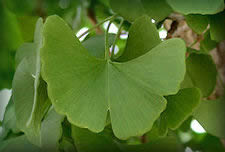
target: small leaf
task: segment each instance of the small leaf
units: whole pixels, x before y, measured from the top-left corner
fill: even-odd
[[[36,52],[34,51],[36,46],[34,45],[36,44],[30,43],[25,43],[23,44],[18,48],[15,59],[16,63],[16,66],[18,66],[21,61],[26,57],[32,56],[36,56],[35,55]]]
[[[126,139],[132,136],[142,135],[151,129],[154,122],[165,108],[166,104],[166,100],[163,96],[177,93],[181,82],[183,80],[185,71],[185,52],[186,48],[184,42],[179,39],[173,39],[163,42],[147,53],[131,61],[123,63],[114,62],[103,59],[99,59],[90,55],[63,20],[57,16],[51,16],[46,21],[44,28],[44,46],[41,52],[41,56],[43,67],[42,75],[44,79],[48,84],[48,94],[57,112],[66,115],[71,123],[82,128],[87,128],[94,132],[100,132],[105,128],[107,113],[109,110],[113,130],[116,136],[121,139]]]
[[[135,19],[143,15],[144,13],[145,15],[145,11],[141,2],[141,0],[131,0],[133,1],[129,0],[110,0],[110,3],[111,7],[113,10],[114,11],[122,16],[126,19],[131,22],[135,21]]]
[[[199,107],[196,111],[193,116],[195,117],[204,128],[209,133],[215,136],[225,139],[225,118],[224,120],[225,112],[225,102],[224,98],[219,99],[214,101],[207,100],[209,101],[202,101],[201,105]]]
[[[120,144],[120,149],[121,147],[122,152],[179,152],[184,151],[182,146],[180,142],[175,138],[177,137],[170,136],[162,139],[157,139],[159,140],[149,142],[149,143],[137,145],[130,145]]]
[[[40,149],[39,148],[35,146],[30,143],[29,142],[24,134],[23,136],[21,136],[14,138],[6,140],[1,143],[0,144],[0,152],[15,152],[13,151],[20,152],[40,152]]]
[[[172,13],[172,11],[171,7],[167,4],[166,0],[159,0],[161,1],[153,0],[131,0],[133,1],[125,0],[110,0],[110,4],[112,9],[117,13],[122,16],[127,20],[130,22],[134,22],[135,20],[141,16],[146,15],[148,15],[152,18],[158,22],[162,21],[164,19]],[[161,8],[161,10],[157,9],[160,8]],[[162,10],[164,11],[161,11]]]
[[[203,33],[206,29],[209,23],[208,18],[208,16],[201,15],[197,14],[193,14],[185,16],[186,21],[188,25],[192,30],[198,34],[199,34]]]
[[[170,129],[175,130],[181,126],[184,121],[185,121],[191,116],[198,106],[200,104],[201,94],[200,90],[196,88],[185,88],[187,89],[182,89],[175,95],[168,96],[166,97],[167,101],[167,107],[165,111],[161,114],[161,116],[155,123],[152,130],[147,134],[149,139],[152,140],[156,139],[160,137],[164,137],[167,133],[169,128]]]
[[[203,14],[201,15],[208,14],[215,14],[221,11],[223,11],[224,7],[224,0],[206,0],[208,1],[202,0],[197,0],[199,1],[193,0],[167,0],[168,4],[172,7],[174,11],[187,15],[190,14]]]
[[[166,97],[167,101],[167,107],[165,111],[163,112],[162,117],[165,117],[166,123],[168,127],[169,128],[174,130],[178,128],[183,122],[189,118],[196,109],[200,103],[201,95],[201,93],[199,89],[195,88],[186,88],[188,89],[183,89],[178,92],[178,94],[169,96]]]
[[[20,57],[23,59],[18,66],[13,81],[13,100],[15,103],[15,109],[18,127],[20,129],[25,132],[26,135],[31,142],[36,145],[40,145],[40,127],[42,119],[48,108],[51,103],[47,100],[48,98],[47,94],[46,83],[42,79],[40,75],[40,69],[41,67],[40,62],[40,58],[39,54],[41,45],[42,45],[42,41],[40,41],[42,32],[42,28],[43,24],[42,19],[39,19],[37,23],[36,33],[35,36],[35,40],[33,44],[35,49],[28,51],[32,51],[35,53],[31,53],[31,56],[28,56],[27,51],[22,51],[26,53]]]
[[[86,129],[82,129],[74,126],[72,126],[72,136],[74,140],[76,148],[77,148],[78,152],[116,152],[120,152],[120,150],[116,143],[113,139],[110,133],[106,130],[98,134],[91,132],[90,131]]]
[[[167,17],[173,12],[172,8],[168,5],[166,0],[141,0],[142,3],[146,13],[148,15],[155,20],[157,21],[155,22],[159,22],[163,20]]]
[[[161,41],[159,37],[159,34],[155,25],[151,22],[149,17],[148,16],[144,16],[137,19],[130,28],[129,32],[129,36],[127,42],[126,47],[124,51],[121,56],[117,59],[117,61],[122,62],[128,61],[143,55],[152,49],[160,43],[161,43]]]
[[[182,84],[182,87],[185,88],[189,87],[193,87],[193,86],[198,88],[201,90],[203,97],[208,97],[213,91],[215,87],[216,83],[217,73],[216,66],[213,61],[210,55],[204,54],[202,54],[192,53],[187,59],[186,61],[187,71],[185,78],[185,79]]]
[[[209,52],[215,48],[216,48],[217,44],[217,42],[211,39],[210,33],[209,29],[208,31],[204,33],[204,41],[203,39],[200,43],[200,46],[201,50],[206,51],[204,52]]]
[[[105,57],[105,36],[103,35],[98,35],[94,36],[86,40],[82,43],[85,48],[87,49],[90,54],[98,58],[104,59]],[[113,45],[114,40],[115,38],[115,34],[110,34],[109,37],[109,44],[110,46]]]
[[[217,41],[217,42],[221,42],[221,41],[225,40],[225,27],[224,29],[225,25],[225,11],[222,11],[224,12],[214,15],[213,15],[209,17],[210,23],[210,31],[211,39]]]
[[[62,135],[62,123],[64,119],[64,116],[57,114],[53,108],[51,108],[46,115],[45,118],[42,123],[41,128],[41,146],[42,150],[47,151],[51,151],[55,152],[59,151],[59,140],[61,139]]]

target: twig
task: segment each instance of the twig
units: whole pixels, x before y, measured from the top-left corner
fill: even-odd
[[[110,21],[107,28],[105,35],[105,59],[108,60],[109,58],[109,42],[108,41],[109,29],[112,23],[112,21]]]
[[[122,28],[123,22],[124,24],[124,19],[122,19],[120,23],[118,31],[114,41],[112,49],[111,57],[112,61],[114,58],[114,54],[115,56],[114,51],[115,53],[115,48],[117,41],[120,36]]]
[[[104,23],[108,21],[110,21],[117,17],[117,15],[114,15],[112,16],[108,18],[107,18],[101,22],[97,24],[91,28],[86,31],[78,37],[80,39],[81,38],[88,33],[98,27]]]

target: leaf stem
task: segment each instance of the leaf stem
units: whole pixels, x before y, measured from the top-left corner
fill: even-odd
[[[109,60],[110,56],[109,58],[109,41],[108,43],[109,35],[109,30],[112,23],[112,21],[110,21],[107,27],[107,29],[105,35],[105,59],[108,60]]]
[[[117,17],[117,14],[114,15],[109,17],[105,19],[91,28],[86,31],[78,37],[78,39],[82,38],[82,37],[91,31],[98,27],[104,23],[108,21],[110,21]]]
[[[111,56],[111,60],[115,59],[114,58],[115,52],[115,47],[119,37],[120,37],[121,32],[123,23],[124,23],[124,19],[122,19],[119,25],[118,31],[113,44]]]

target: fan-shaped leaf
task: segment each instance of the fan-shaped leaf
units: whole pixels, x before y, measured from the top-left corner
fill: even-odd
[[[118,138],[125,139],[132,136],[140,135],[150,130],[154,122],[159,116],[161,112],[165,109],[166,101],[162,96],[167,95],[174,94],[178,91],[180,82],[183,80],[185,71],[185,45],[183,41],[179,39],[174,39],[166,41],[157,46],[147,53],[140,57],[125,63],[119,63],[97,58],[90,55],[63,20],[55,15],[48,18],[44,27],[44,46],[41,52],[41,57],[43,65],[43,77],[48,84],[48,94],[57,112],[67,115],[69,121],[73,124],[83,128],[87,128],[95,132],[99,132],[103,130],[106,122],[107,112],[110,112],[111,121],[114,132]]]

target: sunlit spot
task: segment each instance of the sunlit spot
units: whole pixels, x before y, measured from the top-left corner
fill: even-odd
[[[197,120],[192,120],[191,125],[191,129],[195,132],[199,134],[201,134],[206,133],[205,129],[201,126]]]
[[[193,152],[191,148],[187,147],[185,150],[185,152]]]
[[[109,33],[117,34],[118,30],[117,26],[113,23],[112,23],[109,29]],[[103,28],[106,30],[109,24],[109,21],[108,21],[103,24]]]
[[[80,37],[81,35],[87,31],[88,31],[89,28],[85,27],[81,28],[76,34],[77,37]],[[88,34],[88,33],[84,35],[78,40],[83,41],[85,39]]]
[[[157,22],[153,19],[151,19],[152,23],[153,23]]]
[[[114,55],[118,53],[119,51],[119,47],[116,45],[115,44]],[[110,52],[112,53],[113,46],[110,47]]]
[[[128,32],[124,31],[123,30],[121,36],[120,34],[120,39],[123,39],[124,40],[128,38]]]
[[[167,36],[167,30],[163,28],[162,27],[159,31],[159,35],[161,39],[165,39]]]

